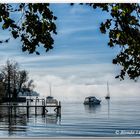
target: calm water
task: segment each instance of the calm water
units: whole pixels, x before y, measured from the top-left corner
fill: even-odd
[[[107,137],[112,136],[116,137],[120,136],[133,137],[140,136],[140,98],[132,99],[125,99],[120,98],[116,99],[112,99],[109,101],[102,99],[101,105],[97,106],[91,106],[85,105],[81,102],[69,103],[62,103],[62,113],[61,118],[51,114],[46,117],[31,115],[27,119],[26,115],[26,110],[23,108],[18,109],[15,116],[13,116],[10,120],[6,114],[7,110],[3,108],[0,109],[0,137],[102,137],[106,136]],[[29,111],[34,113],[34,110]],[[48,111],[52,111],[51,109]]]

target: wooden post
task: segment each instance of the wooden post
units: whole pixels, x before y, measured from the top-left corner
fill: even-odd
[[[37,114],[37,97],[35,100],[35,117]]]
[[[10,102],[10,115],[12,118],[12,104]]]
[[[27,117],[29,117],[29,101],[27,99]]]
[[[14,116],[16,117],[17,108],[18,107],[14,106]]]
[[[43,98],[42,103],[42,115],[45,116],[45,100]]]
[[[43,98],[42,100],[42,106],[43,104]]]
[[[57,116],[61,116],[61,102],[59,100],[59,104],[57,108]]]

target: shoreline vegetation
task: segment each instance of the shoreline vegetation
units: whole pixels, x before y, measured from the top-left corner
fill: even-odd
[[[34,82],[33,80],[29,78],[29,73],[25,70],[21,70],[18,63],[12,60],[7,60],[5,64],[4,64],[0,70],[0,103],[7,102],[18,101],[16,102],[21,101],[23,100],[23,96],[40,96],[38,95],[40,94],[35,91],[34,90],[35,87]]]

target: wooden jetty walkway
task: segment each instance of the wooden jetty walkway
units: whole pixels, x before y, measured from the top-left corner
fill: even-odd
[[[35,109],[35,115],[39,115],[37,111],[38,108],[41,108],[42,109],[42,113],[40,113],[44,116],[47,115],[49,107],[50,108],[54,108],[54,112],[55,112],[57,116],[61,116],[61,104],[60,100],[59,103],[56,99],[55,103],[53,100],[53,102],[49,101],[51,102],[46,102],[46,101],[45,99],[41,99],[35,98],[37,99],[27,99],[25,103],[20,105],[19,103],[9,102],[6,104],[0,104],[0,107],[6,107],[12,110],[14,108],[26,108],[26,114],[28,118],[30,114],[30,110],[28,109],[33,108]],[[37,104],[40,103],[41,100],[41,104]],[[33,103],[35,104],[32,104]]]

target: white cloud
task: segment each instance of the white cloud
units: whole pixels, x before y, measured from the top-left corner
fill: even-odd
[[[75,4],[75,5],[71,7],[70,14],[74,14],[72,15],[79,14],[84,14],[89,13],[89,8],[84,7],[83,9],[83,6],[82,6],[78,4],[79,5]]]
[[[27,57],[23,56],[13,56],[14,59],[18,58],[18,60],[17,61],[22,64],[33,64],[34,63],[39,64],[39,62],[46,62],[50,61],[63,60],[72,58],[68,55],[63,55],[59,54],[61,55],[51,55],[47,56],[49,55],[46,55],[42,56],[44,55],[38,56],[30,56],[28,55]]]
[[[62,101],[83,101],[86,96],[90,96],[92,95],[96,96],[101,99],[104,99],[107,93],[106,87],[108,86],[106,84],[108,80],[110,86],[111,98],[115,99],[117,97],[123,97],[125,98],[130,97],[134,97],[139,96],[140,87],[139,86],[139,82],[136,83],[127,79],[124,81],[120,81],[115,79],[115,74],[113,74],[115,68],[109,64],[98,64],[90,65],[84,64],[86,65],[81,65],[65,67],[60,67],[45,69],[40,72],[41,71],[33,71],[35,72],[31,74],[31,77],[35,80],[36,86],[36,90],[43,96],[48,96],[49,94],[49,84],[47,83],[51,83],[52,87],[52,95],[56,98]]]
[[[65,78],[57,76],[51,75],[40,77],[37,74],[34,78],[36,82],[37,86],[37,88],[36,90],[43,96],[47,96],[50,94],[49,89],[49,85],[48,83],[50,82],[52,86],[52,95],[56,98],[62,101],[80,101],[82,102],[86,96],[90,96],[92,95],[97,97],[103,100],[107,93],[106,86],[106,82],[102,82],[102,81],[104,77],[100,78],[100,80],[98,79],[94,79],[94,80],[89,77],[86,78],[78,84],[78,80],[79,81],[83,78],[76,76],[70,76]],[[111,98],[114,99],[118,97],[123,97],[125,98],[130,97],[134,97],[139,96],[140,86],[139,88],[139,83],[133,83],[114,82],[115,80],[114,78],[113,85],[110,81],[110,87]],[[83,84],[85,83],[90,81],[90,80],[94,83],[90,85]],[[108,75],[108,80],[112,81],[110,80]],[[99,83],[97,82],[98,80],[99,82]]]
[[[76,26],[65,29],[67,28],[64,29],[62,27],[61,30],[57,31],[59,32],[59,35],[67,35],[78,32],[91,31],[89,30],[93,31],[97,29],[98,29],[98,27],[93,25],[92,26],[88,26],[74,27]]]
[[[97,36],[80,36],[75,39],[78,41],[82,41],[80,40],[85,41],[93,41],[96,40],[94,41],[100,40],[105,36],[101,36],[100,38]]]

